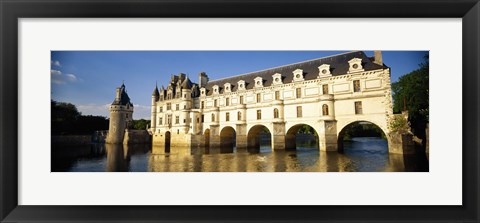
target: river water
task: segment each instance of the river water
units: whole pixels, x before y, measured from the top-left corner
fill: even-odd
[[[51,154],[52,160],[51,167],[53,172],[108,172],[112,171],[131,172],[402,172],[406,171],[429,172],[428,160],[424,154],[420,153],[416,155],[403,155],[389,154],[386,140],[375,137],[358,137],[344,143],[344,149],[343,153],[333,152],[321,152],[315,147],[315,143],[307,141],[297,142],[297,151],[272,151],[268,143],[263,143],[259,150],[216,149],[200,148],[196,149],[172,148],[170,153],[162,153],[163,149],[154,147],[150,145],[132,145],[126,146],[122,145],[96,144],[87,146],[67,147],[54,147]]]

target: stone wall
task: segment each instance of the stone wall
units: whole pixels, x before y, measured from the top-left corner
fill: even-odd
[[[395,154],[414,154],[415,152],[415,147],[412,134],[411,134],[390,133],[388,136],[389,140],[388,141],[389,152]]]
[[[123,142],[123,144],[146,144],[151,142],[151,137],[147,130],[130,130],[126,129],[125,132]]]
[[[92,136],[90,135],[61,135],[57,136],[51,136],[51,144],[55,146],[69,146],[84,145],[88,145],[92,143]]]

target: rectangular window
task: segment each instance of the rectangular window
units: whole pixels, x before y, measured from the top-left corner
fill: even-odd
[[[357,101],[356,103],[355,101],[355,114],[363,114],[362,106],[362,102],[361,101]]]
[[[238,112],[237,115],[237,120],[241,120],[241,112]]]
[[[354,80],[353,82],[354,88],[354,92],[360,92],[360,84],[359,80]]]
[[[159,125],[162,125],[163,123],[163,118],[161,116],[159,119]]]
[[[226,121],[229,121],[230,119],[230,117],[229,112],[226,112]]]
[[[167,103],[167,110],[171,110],[171,103]]]
[[[188,108],[187,107],[187,105],[184,105],[184,109]]]
[[[217,99],[215,99],[214,102],[214,107],[217,107]]]
[[[277,91],[275,93],[275,100],[280,100],[280,93],[281,92]]]
[[[201,118],[201,122],[204,123],[204,115],[202,115]]]
[[[322,86],[322,90],[323,94],[329,94],[328,89],[328,85],[326,84]]]
[[[179,110],[179,104],[176,104],[176,110]]]
[[[204,109],[204,101],[202,101],[201,104],[201,108]]]
[[[301,98],[302,97],[301,92],[301,88],[297,88],[296,91],[296,98]]]
[[[256,102],[259,103],[261,102],[261,94],[259,93],[257,93],[256,98]]]
[[[126,114],[126,118],[128,118],[128,114]]]
[[[197,117],[197,123],[201,122],[200,121],[199,117],[198,119]]]
[[[230,103],[229,98],[226,98],[225,101],[225,105],[228,106],[229,106]]]
[[[186,119],[183,119],[183,123],[186,123]]]
[[[261,118],[261,110],[257,110],[257,120],[260,120]]]
[[[240,104],[243,104],[243,98],[244,100],[243,96],[240,96]]]
[[[163,106],[160,107],[160,112],[163,112]]]
[[[179,124],[179,116],[174,117],[177,118],[175,120],[175,124]]]
[[[297,106],[297,110],[296,108],[297,112],[297,117],[302,117],[302,106]]]
[[[167,116],[167,122],[169,126],[172,122],[172,116],[170,115]]]

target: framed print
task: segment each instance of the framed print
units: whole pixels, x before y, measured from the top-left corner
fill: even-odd
[[[479,185],[478,124],[478,43],[479,1],[273,1],[247,2],[225,1],[48,1],[1,1],[2,21],[0,142],[1,146],[1,192],[0,214],[2,222],[98,221],[153,222],[269,221],[363,222],[367,221],[430,222],[478,222]]]

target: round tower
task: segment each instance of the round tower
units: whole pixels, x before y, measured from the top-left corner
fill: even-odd
[[[157,107],[156,105],[160,95],[158,90],[157,83],[155,87],[155,88],[152,94],[151,109],[151,128],[152,134],[155,130],[156,126],[156,120],[157,118],[156,113]]]
[[[125,130],[129,128],[132,122],[133,118],[133,104],[131,103],[123,83],[122,86],[116,89],[116,95],[115,99],[109,108],[110,112],[109,131],[107,136],[106,143],[119,144],[123,143],[124,133],[125,135]]]

